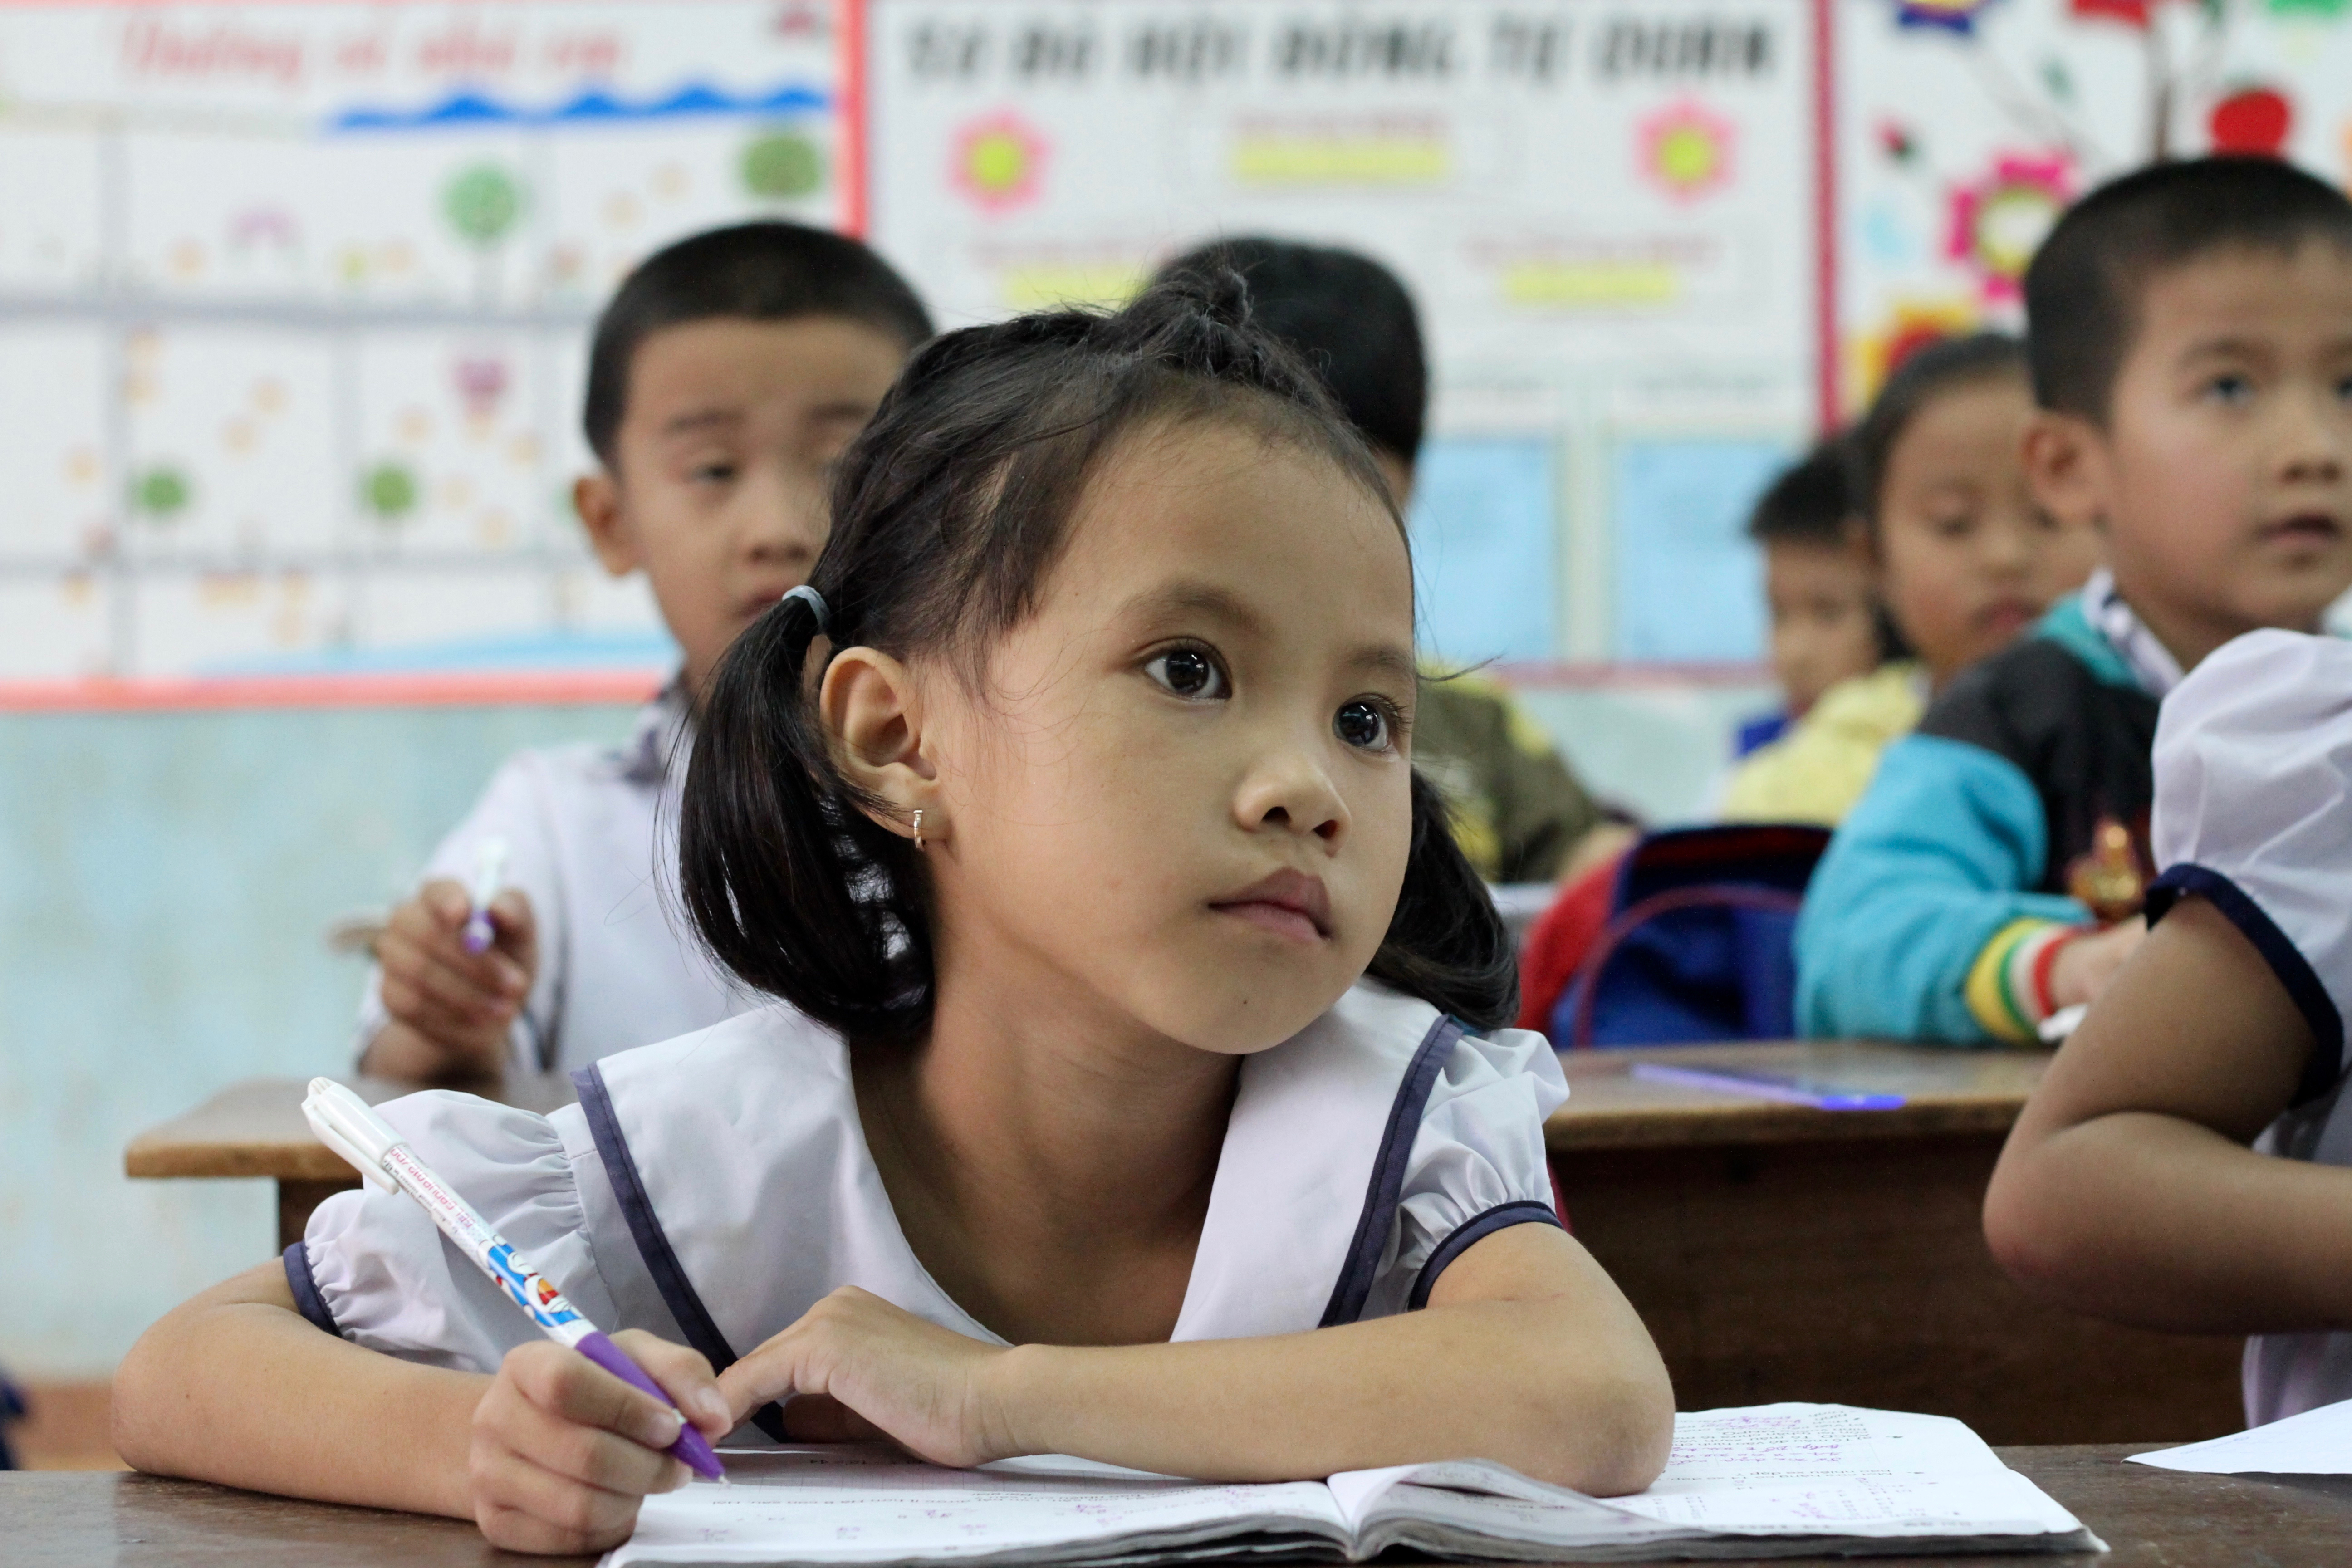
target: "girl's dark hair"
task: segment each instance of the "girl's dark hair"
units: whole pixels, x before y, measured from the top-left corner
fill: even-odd
[[[1874,547],[1879,538],[1885,480],[1895,447],[1917,415],[1937,398],[1963,386],[2002,378],[2013,378],[2025,384],[2028,374],[2025,343],[2011,334],[1984,331],[1930,342],[1906,358],[1888,377],[1865,415],[1846,438],[1850,468],[1849,500]]]
[[[1233,274],[1161,282],[1114,314],[1057,310],[945,334],[919,351],[842,462],[832,496],[833,530],[810,580],[829,608],[829,646],[871,646],[898,658],[951,655],[967,680],[984,681],[987,648],[1033,610],[1087,478],[1118,439],[1150,421],[1234,420],[1319,455],[1394,513],[1370,453],[1304,363],[1249,323],[1245,285]],[[705,702],[681,804],[681,898],[706,947],[735,974],[853,1040],[913,1040],[928,1028],[934,1003],[934,932],[920,852],[871,817],[893,809],[845,780],[835,765],[815,710],[810,647],[821,631],[807,602],[786,598],[744,632],[720,662]],[[1483,1028],[1508,1022],[1516,1011],[1516,954],[1488,896],[1453,840],[1442,797],[1416,773],[1412,785],[1412,847],[1401,898],[1370,973]]]

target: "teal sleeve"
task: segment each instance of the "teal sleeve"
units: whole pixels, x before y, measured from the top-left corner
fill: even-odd
[[[1969,972],[1987,942],[2006,924],[2021,917],[2083,921],[2086,911],[2072,899],[2030,891],[2043,877],[2047,848],[2043,806],[2029,778],[2012,763],[1984,748],[1940,737],[1913,735],[1888,747],[1869,789],[1836,833],[1808,889],[1796,932],[1799,1027],[1811,1036],[1900,1037],[1972,1044],[1990,1040],[1963,997]]]

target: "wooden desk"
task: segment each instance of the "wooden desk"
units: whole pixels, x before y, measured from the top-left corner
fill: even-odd
[[[2031,1300],[1998,1271],[1980,1236],[1980,1202],[2005,1135],[2047,1063],[2047,1053],[1824,1041],[1564,1053],[1572,1098],[1548,1123],[1547,1138],[1575,1233],[1619,1282],[1660,1343],[1684,1410],[1800,1399],[1955,1415],[1995,1444],[2191,1440],[2242,1426],[2238,1375],[2242,1340],[2124,1330]],[[1633,1078],[1642,1062],[1800,1075],[1843,1089],[1905,1095],[1899,1110],[1832,1111]]]
[[[140,1134],[125,1148],[125,1174],[133,1177],[270,1178],[277,1183],[279,1248],[300,1237],[311,1212],[327,1195],[359,1185],[358,1174],[312,1135],[300,1111],[308,1079],[264,1078],[235,1084],[189,1112]],[[577,1094],[567,1075],[551,1074],[509,1080],[490,1093],[503,1102],[544,1113],[573,1101]],[[345,1079],[373,1104],[413,1091],[414,1086],[376,1079]]]
[[[588,1564],[593,1558],[521,1558],[490,1551],[472,1525],[452,1521],[278,1500],[197,1483],[136,1476],[0,1472],[0,1532],[14,1568],[119,1562],[144,1568],[207,1568],[228,1563],[246,1568],[315,1568],[322,1563],[358,1568],[454,1568],[490,1563]],[[2112,1554],[1885,1559],[1922,1568],[1981,1568],[1993,1562],[2053,1568],[2338,1568],[2352,1557],[2352,1479],[2212,1477],[2179,1474],[2121,1462],[2144,1444],[2099,1447],[2010,1448],[2001,1457],[2076,1514],[2114,1549]],[[1853,1559],[1777,1560],[1798,1568],[1834,1568]]]

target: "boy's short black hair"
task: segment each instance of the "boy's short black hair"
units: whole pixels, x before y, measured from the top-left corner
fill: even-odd
[[[679,240],[647,258],[629,274],[600,315],[592,340],[583,419],[588,444],[608,467],[614,461],[614,442],[625,412],[629,374],[636,350],[648,336],[667,327],[723,316],[775,321],[808,316],[838,317],[866,325],[899,340],[910,352],[934,334],[930,318],[914,290],[875,251],[853,237],[796,223],[771,219],[709,230]]]
[[[1241,275],[1247,286],[1252,324],[1290,346],[1318,371],[1342,410],[1368,441],[1410,465],[1416,460],[1424,435],[1428,384],[1424,346],[1413,300],[1400,279],[1379,262],[1353,250],[1255,236],[1223,238],[1197,247],[1162,266],[1155,279],[1188,279],[1202,282],[1228,270]]]
[[[2338,189],[2279,159],[2238,155],[2157,163],[2105,184],[2075,204],[2058,222],[2030,264],[2023,281],[2033,392],[2041,406],[2105,424],[2116,379],[2138,331],[2140,298],[2153,277],[2221,250],[2236,248],[2286,253],[2317,238],[2352,253],[2352,202]]]
[[[1847,442],[1842,434],[1822,439],[1810,452],[1783,470],[1755,502],[1746,527],[1747,537],[1760,544],[1782,543],[1835,549],[1848,542],[1855,509],[1850,497]]]

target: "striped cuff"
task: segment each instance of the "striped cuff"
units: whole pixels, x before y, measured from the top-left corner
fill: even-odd
[[[2027,918],[2016,920],[2000,928],[1979,952],[1964,984],[1964,998],[1975,1020],[1992,1037],[2014,1044],[2038,1044],[2038,1026],[2053,1010],[2041,977],[2042,963],[2061,943],[2080,933],[2080,927],[2065,922]]]

